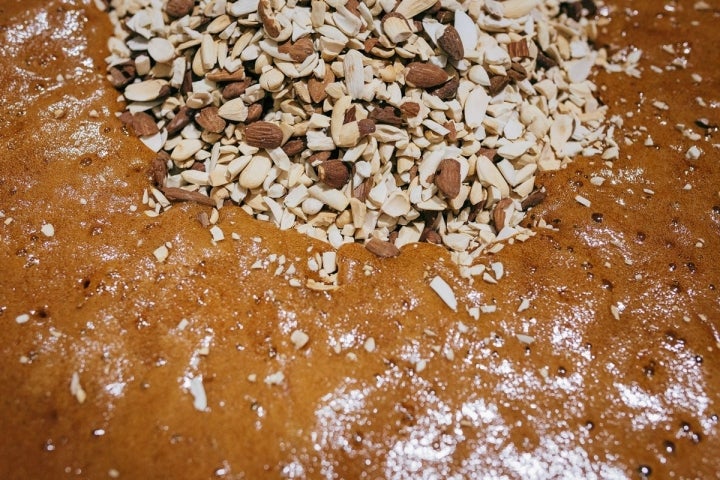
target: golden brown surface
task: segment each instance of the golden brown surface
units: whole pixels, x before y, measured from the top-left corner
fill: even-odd
[[[720,467],[720,259],[720,173],[718,133],[692,142],[674,127],[680,122],[704,135],[694,123],[701,116],[718,125],[718,2],[708,1],[715,11],[695,12],[691,2],[611,1],[613,21],[601,40],[616,47],[631,44],[644,49],[642,79],[601,75],[611,112],[626,116],[623,133],[634,140],[610,169],[600,161],[578,160],[566,170],[540,177],[550,196],[533,212],[559,227],[501,251],[494,259],[505,264],[506,277],[497,285],[461,280],[443,249],[427,245],[405,248],[399,259],[377,260],[357,244],[339,252],[342,288],[330,295],[288,286],[274,269],[250,270],[255,260],[282,253],[305,275],[309,246],[318,251],[328,247],[251,219],[236,207],[222,208],[220,224],[228,238],[213,246],[210,234],[194,218],[207,207],[181,203],[156,219],[131,211],[149,182],[146,170],[152,155],[135,138],[125,135],[114,115],[117,94],[105,83],[103,58],[109,26],[103,15],[81,1],[10,1],[0,2],[0,213],[0,362],[0,478],[178,478],[258,478],[265,471],[269,477],[363,478],[640,478],[642,469],[655,478],[716,478]],[[460,307],[455,314],[429,289],[429,278],[437,274],[448,280],[458,295]],[[183,382],[202,374],[209,408],[198,412]],[[88,398],[81,404],[69,391],[72,374],[77,371]],[[297,351],[289,339],[295,328],[309,333],[309,345]],[[470,319],[465,308],[494,303],[498,311]],[[151,252],[165,242],[173,243],[167,263],[158,263]],[[687,58],[687,68],[654,73],[651,64],[664,69],[678,56]],[[705,152],[697,161],[686,160],[684,153],[694,143]],[[265,385],[263,378],[280,370],[285,375],[281,385]],[[578,193],[593,202],[588,209],[573,200]],[[530,334],[536,341],[526,347],[515,335]],[[589,182],[597,173],[609,178],[601,187]],[[54,224],[54,237],[40,233],[43,223]],[[517,312],[521,297],[531,299],[529,310]],[[369,336],[377,343],[373,353],[362,348]],[[428,364],[419,374],[412,366],[420,358]],[[655,99],[668,103],[669,111],[652,107]],[[610,314],[613,304],[621,310],[618,321]],[[27,312],[30,321],[20,324],[14,319]],[[372,276],[362,273],[366,263],[375,267]],[[182,318],[190,322],[183,332],[177,327]],[[660,48],[673,44],[676,56]],[[649,134],[656,146],[643,146]]]

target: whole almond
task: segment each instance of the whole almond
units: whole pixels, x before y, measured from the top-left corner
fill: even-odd
[[[464,49],[462,41],[458,32],[453,25],[447,25],[442,35],[437,39],[437,43],[447,54],[452,60],[458,61],[464,58]]]
[[[349,178],[350,174],[349,170],[346,164],[340,160],[328,160],[323,162],[317,167],[318,177],[324,184],[331,188],[339,189],[346,184]]]
[[[245,129],[245,141],[248,145],[260,148],[273,149],[278,147],[281,145],[283,138],[283,133],[279,126],[269,122],[263,121],[257,121],[248,125]]]
[[[406,82],[411,86],[427,89],[441,85],[448,81],[450,77],[443,69],[433,64],[424,62],[412,62],[407,67],[405,75]]]
[[[196,115],[195,119],[198,124],[203,127],[206,131],[214,133],[222,133],[226,126],[226,122],[218,113],[218,107],[213,106],[209,106],[202,109],[199,114]]]
[[[400,254],[400,250],[393,244],[387,241],[384,241],[374,237],[371,237],[365,245],[365,248],[377,256],[383,258],[397,257]]]
[[[459,194],[461,185],[460,164],[457,160],[451,159],[443,159],[440,163],[436,174],[434,178],[434,182],[438,188],[447,198],[451,199],[455,198]]]
[[[191,13],[193,10],[195,4],[194,0],[168,0],[165,10],[169,17],[174,18],[180,18]]]

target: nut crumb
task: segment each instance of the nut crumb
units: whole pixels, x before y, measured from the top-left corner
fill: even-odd
[[[53,237],[55,233],[55,230],[53,225],[48,223],[44,223],[41,228],[41,232],[47,237]]]

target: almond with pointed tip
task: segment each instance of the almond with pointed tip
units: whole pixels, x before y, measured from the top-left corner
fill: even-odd
[[[331,188],[339,189],[346,184],[350,176],[349,170],[346,164],[340,160],[328,160],[323,162],[317,167],[318,177],[321,181]]]
[[[412,86],[425,89],[435,87],[443,84],[449,80],[450,76],[441,68],[433,64],[425,62],[412,62],[407,66],[405,76],[406,83]]]
[[[273,149],[278,147],[281,145],[283,138],[283,133],[279,126],[269,122],[263,121],[257,121],[248,125],[245,129],[245,141],[248,145],[259,148]]]
[[[458,32],[453,25],[447,25],[444,30],[442,35],[437,39],[437,43],[447,54],[453,61],[458,61],[464,58],[464,47]]]
[[[460,191],[461,181],[460,164],[457,160],[451,159],[443,159],[438,166],[438,170],[434,177],[434,182],[438,188],[447,198],[451,199],[456,198]]]

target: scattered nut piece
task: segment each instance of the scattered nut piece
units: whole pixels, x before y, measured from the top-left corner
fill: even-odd
[[[396,246],[389,242],[381,240],[375,237],[371,237],[365,244],[365,248],[377,256],[383,258],[397,257],[400,253],[400,250]]]

